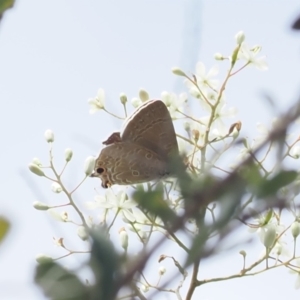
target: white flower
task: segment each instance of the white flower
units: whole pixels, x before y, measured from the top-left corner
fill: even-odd
[[[275,128],[276,128],[278,122],[281,122],[276,118],[275,117],[272,121],[272,124],[271,129],[269,129],[263,124],[259,122],[256,125],[257,129],[260,134],[260,136],[254,140],[253,149],[255,148],[265,140],[268,136],[270,132],[271,131]]]
[[[94,204],[88,203],[89,208],[99,208],[112,209],[117,213],[121,212],[124,218],[131,222],[132,222],[136,221],[132,213],[132,208],[136,207],[137,203],[132,200],[128,200],[127,197],[126,193],[123,191],[119,191],[117,195],[113,194],[112,190],[108,190],[105,197],[101,196],[96,196],[95,199],[95,203]]]
[[[259,52],[260,52],[261,48],[260,46],[257,46],[250,49],[246,43],[243,43],[241,46],[238,56],[239,59],[242,59],[246,61],[247,63],[252,65],[256,67],[257,69],[262,70],[267,70],[268,68],[268,66],[265,60],[265,56],[257,57],[256,57]]]
[[[176,118],[176,113],[179,113],[176,111],[183,111],[183,106],[186,105],[188,99],[186,93],[182,93],[177,96],[175,93],[170,93],[166,91],[163,91],[161,94],[161,99],[165,104],[168,108],[172,117],[175,118]],[[180,115],[181,117],[183,116],[181,115]]]
[[[214,90],[218,88],[219,82],[218,80],[211,78],[217,75],[219,71],[218,66],[213,66],[206,74],[206,69],[204,64],[202,62],[198,62],[196,66],[196,71],[195,75],[197,83],[200,89],[206,88],[208,87]],[[185,82],[188,88],[194,90],[192,89],[196,89],[195,85],[193,83],[188,80],[185,81]]]
[[[97,93],[96,97],[88,99],[88,102],[90,106],[90,114],[92,114],[98,111],[99,110],[104,109],[105,98],[105,94],[103,89],[99,89]]]

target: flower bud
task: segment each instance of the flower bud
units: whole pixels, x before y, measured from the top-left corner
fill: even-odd
[[[39,176],[45,176],[44,172],[35,164],[31,163],[28,166],[30,171],[35,174]]]
[[[46,204],[38,201],[34,201],[36,202],[33,202],[33,207],[38,210],[48,210],[50,207]]]
[[[161,276],[165,274],[166,270],[167,269],[163,266],[162,265],[159,269],[159,275]]]
[[[147,292],[149,291],[149,286],[147,285],[142,285],[141,288],[142,292],[146,293]]]
[[[42,254],[38,254],[37,256],[36,254],[36,260],[39,264],[52,262],[53,260],[52,258],[46,255]]]
[[[70,148],[66,148],[65,151],[65,159],[68,163],[72,158],[73,154],[73,152]]]
[[[37,165],[38,167],[42,167],[42,164],[40,160],[38,159],[40,158],[35,158],[37,157],[33,158],[32,163],[33,164]]]
[[[195,129],[193,129],[192,132],[193,139],[197,142],[198,142],[200,135],[200,134],[199,130]]]
[[[136,108],[142,103],[140,99],[136,97],[134,98],[132,98],[131,103],[134,108]]]
[[[300,155],[300,148],[299,146],[296,146],[292,147],[292,148],[290,152],[290,155],[295,159],[299,159]]]
[[[269,248],[273,246],[276,236],[276,230],[274,225],[270,224],[266,229],[263,240],[263,243],[266,248]]]
[[[84,166],[84,171],[86,175],[86,176],[90,176],[92,173],[94,169],[95,165],[95,157],[91,156],[90,156],[86,158]]]
[[[62,211],[64,212],[61,212],[60,216],[62,221],[65,222],[66,222],[70,219],[68,219],[68,213],[66,211]]]
[[[292,235],[294,238],[295,239],[299,236],[300,232],[300,226],[299,222],[295,221],[291,226],[291,231]]]
[[[184,125],[184,129],[188,134],[191,130],[191,126],[189,122],[184,122],[183,127]]]
[[[238,45],[234,50],[231,57],[231,65],[234,66],[238,58],[238,55],[240,48]]]
[[[281,244],[277,242],[273,249],[274,253],[278,256],[282,254],[282,252],[283,248]]]
[[[50,143],[54,142],[54,134],[52,130],[46,130],[44,134],[45,138],[48,143]]]
[[[161,94],[161,98],[163,102],[164,102],[167,107],[170,107],[172,105],[172,101],[171,97],[172,98],[169,92],[165,91],[164,90]]]
[[[127,102],[127,98],[126,94],[122,93],[120,95],[120,100],[123,105],[125,105]]]
[[[174,74],[179,76],[183,76],[186,77],[186,75],[180,68],[176,67],[172,68],[173,75]]]
[[[225,59],[223,55],[220,53],[215,53],[214,56],[215,61],[216,60],[220,60],[220,61]]]
[[[148,100],[149,100],[149,95],[147,91],[143,89],[140,89],[139,93],[139,97],[142,101],[143,102],[144,102]]]
[[[128,235],[124,227],[122,227],[119,231],[119,236],[122,248],[126,251],[128,247]]]
[[[246,251],[242,250],[238,253],[244,257],[246,257],[247,254]]]
[[[235,36],[236,41],[238,45],[242,44],[244,42],[245,38],[244,32],[243,31],[239,31]]]
[[[68,213],[64,211],[60,212],[59,212],[54,209],[49,209],[48,212],[52,217],[58,221],[63,222],[68,222]]]
[[[62,190],[62,188],[60,184],[56,182],[53,182],[51,188],[51,190],[55,193],[60,193]]]
[[[89,236],[87,232],[85,227],[83,226],[79,226],[77,229],[77,235],[84,241],[86,241],[87,240]]]

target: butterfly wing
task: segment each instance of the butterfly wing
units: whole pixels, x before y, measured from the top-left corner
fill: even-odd
[[[160,100],[150,100],[141,105],[124,124],[123,130],[121,133],[121,137],[122,141],[132,142],[133,143],[148,149],[156,153],[162,158],[166,160],[169,158],[170,154],[178,154],[178,146],[175,132],[172,120],[169,112],[165,104]]]
[[[102,181],[102,186],[106,188],[114,184],[127,185],[146,182],[161,178],[169,175],[167,164],[161,157],[151,150],[130,142],[121,142],[119,143],[111,144],[103,148],[96,162],[93,177],[99,177]]]

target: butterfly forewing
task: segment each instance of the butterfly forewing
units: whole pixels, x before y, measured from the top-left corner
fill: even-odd
[[[121,134],[122,141],[130,141],[134,143],[150,149],[161,156],[165,159],[173,152],[178,152],[178,146],[173,124],[168,110],[164,103],[160,100],[151,100],[140,106],[127,121]]]

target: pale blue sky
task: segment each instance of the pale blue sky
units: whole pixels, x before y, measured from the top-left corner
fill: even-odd
[[[274,97],[277,105],[284,109],[299,96],[300,34],[290,31],[290,25],[300,13],[300,4],[296,1],[213,0],[193,1],[57,1],[40,1],[28,0],[19,2],[4,17],[0,24],[0,97],[2,105],[0,113],[2,156],[0,214],[9,218],[13,226],[9,236],[0,249],[0,299],[44,299],[32,282],[35,255],[40,252],[55,254],[58,250],[53,246],[52,236],[59,236],[75,228],[54,223],[47,214],[33,210],[31,203],[36,200],[59,203],[62,197],[52,194],[47,181],[29,174],[26,168],[34,156],[46,162],[48,148],[43,136],[45,130],[51,128],[56,134],[55,153],[59,165],[63,164],[63,150],[70,146],[74,151],[74,160],[67,177],[70,185],[82,179],[82,166],[86,156],[98,154],[102,141],[114,130],[120,127],[120,123],[111,119],[104,113],[91,116],[88,112],[87,99],[96,95],[98,88],[104,88],[107,96],[107,105],[110,110],[120,110],[118,95],[123,91],[131,98],[137,95],[140,87],[147,89],[153,98],[158,98],[163,90],[180,92],[185,91],[184,84],[169,71],[176,65],[192,73],[197,61],[202,60],[208,68],[214,64],[213,56],[215,52],[229,54],[234,45],[234,34],[243,29],[250,44],[261,44],[269,65],[269,71],[261,72],[250,68],[232,80],[226,91],[228,103],[237,107],[239,111],[238,117],[243,123],[243,135],[253,134],[257,121],[269,122],[274,115],[262,96],[267,93]],[[279,299],[284,295],[288,300],[299,299],[299,292],[293,289],[294,276],[281,269],[255,277],[239,279],[206,285],[199,289],[199,297],[209,300],[228,299],[232,300]],[[204,261],[201,278],[212,277],[218,269],[231,271],[239,257],[233,252],[223,259]],[[96,183],[90,180],[78,194],[78,202],[92,200]],[[254,251],[259,251],[254,244]]]

